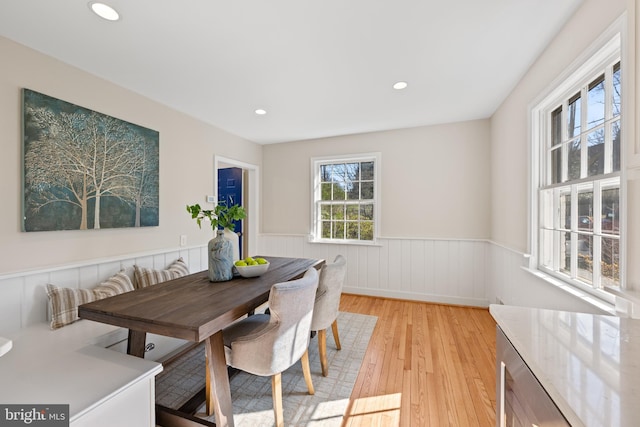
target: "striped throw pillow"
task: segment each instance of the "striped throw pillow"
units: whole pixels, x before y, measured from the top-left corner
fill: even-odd
[[[135,287],[139,289],[154,285],[166,281],[181,277],[189,274],[188,267],[182,258],[179,258],[171,264],[167,269],[163,270],[152,269],[141,267],[137,265],[134,265],[134,273]]]
[[[121,271],[93,289],[94,292],[104,295],[104,298],[111,296],[116,295],[134,290],[133,284],[129,276],[123,271]]]
[[[123,272],[119,272],[101,284],[91,289],[65,288],[59,287],[52,284],[46,284],[46,291],[50,302],[51,314],[51,329],[57,329],[79,320],[78,313],[78,306],[87,303],[126,292],[134,290],[133,285],[129,277]]]

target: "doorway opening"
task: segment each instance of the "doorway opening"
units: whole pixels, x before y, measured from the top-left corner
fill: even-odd
[[[218,203],[231,204],[239,204],[244,207],[247,214],[246,219],[235,224],[234,232],[238,234],[239,252],[240,258],[257,254],[257,238],[259,213],[258,196],[258,184],[259,170],[258,166],[219,156],[214,156],[214,185],[215,199]]]

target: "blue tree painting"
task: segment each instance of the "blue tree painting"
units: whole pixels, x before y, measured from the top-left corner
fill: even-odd
[[[24,231],[37,231],[158,226],[159,206],[159,133],[155,131],[24,88],[23,93],[24,147]]]

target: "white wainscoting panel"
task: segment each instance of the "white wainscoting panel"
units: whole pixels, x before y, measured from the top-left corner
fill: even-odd
[[[92,288],[123,269],[132,277],[134,264],[150,268],[163,269],[181,256],[187,264],[191,273],[207,269],[207,246],[194,247],[140,254],[131,254],[113,258],[89,261],[72,265],[56,266],[45,269],[29,271],[0,275],[0,334],[15,331],[24,327],[43,322],[47,322],[47,312],[48,300],[45,289],[45,285],[50,283],[61,287],[78,288]]]
[[[259,252],[264,255],[321,258],[331,262],[338,253],[347,257],[348,269],[344,292],[349,293],[434,302],[486,307],[494,303],[562,310],[607,314],[587,300],[579,298],[545,281],[526,270],[530,258],[526,254],[490,241],[447,239],[380,239],[377,246],[322,244],[308,242],[306,235],[292,235],[262,234],[259,240]]]
[[[2,282],[0,286],[0,330],[5,331],[12,331],[20,329],[21,325],[21,315],[24,298],[23,291],[23,280],[20,278],[11,278]]]
[[[388,238],[380,239],[377,245],[344,245],[309,243],[306,235],[261,234],[257,241],[258,255],[322,258],[330,262],[340,253],[347,258],[348,269],[344,292],[349,293],[424,301],[485,307],[489,304],[496,303],[573,311],[598,312],[594,306],[555,287],[525,270],[529,259],[526,254],[489,241],[479,240]],[[47,300],[45,286],[48,282],[63,287],[90,288],[123,269],[132,276],[134,264],[150,268],[162,269],[179,257],[183,258],[192,273],[208,269],[207,246],[194,247],[123,256],[37,270],[0,275],[0,335],[41,322],[47,322]]]
[[[347,258],[348,270],[344,291],[350,293],[444,303],[485,307],[488,306],[487,287],[488,242],[480,240],[406,239],[399,238],[378,240],[378,245],[345,245],[310,243],[305,235],[286,235],[264,234],[259,237],[259,253],[263,255],[319,258],[326,259],[329,263],[340,253]]]
[[[487,272],[487,294],[490,303],[502,303],[508,305],[522,306],[557,310],[594,313],[595,314],[611,314],[601,309],[602,303],[594,303],[595,298],[581,298],[567,291],[568,286],[560,287],[554,285],[527,270],[529,259],[528,255],[495,243],[489,243],[488,255],[489,265]]]

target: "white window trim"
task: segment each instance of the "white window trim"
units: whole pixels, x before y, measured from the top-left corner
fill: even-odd
[[[542,94],[529,105],[530,160],[529,165],[529,221],[528,239],[530,256],[528,270],[541,272],[544,276],[550,274],[538,267],[539,245],[539,207],[538,192],[541,175],[540,166],[541,150],[544,150],[544,138],[547,122],[546,117],[554,107],[551,107],[553,101],[566,97],[575,92],[589,79],[597,77],[593,70],[602,69],[617,57],[621,57],[621,70],[623,77],[623,105],[627,105],[625,99],[630,95],[625,84],[626,65],[624,55],[626,47],[626,13],[620,17],[584,52],[553,81]],[[620,224],[626,230],[626,188],[624,181],[625,158],[627,154],[626,145],[625,124],[628,119],[627,111],[624,107],[620,125],[623,131],[621,145],[621,176],[620,193],[621,203]],[[610,304],[615,304],[615,296],[603,289],[596,289],[575,280],[550,276],[552,284],[560,280],[581,291],[592,295]],[[626,237],[621,233],[620,240],[620,258],[626,260]],[[624,288],[626,275],[626,263],[623,263],[620,273],[620,289]]]
[[[349,245],[363,245],[367,246],[378,245],[378,240],[381,235],[380,225],[381,199],[380,185],[381,179],[381,152],[371,152],[367,153],[359,153],[342,155],[313,157],[310,159],[311,189],[310,226],[309,243],[319,243]],[[372,160],[375,162],[374,173],[374,233],[373,240],[367,241],[340,239],[323,239],[318,236],[318,216],[316,212],[316,199],[320,190],[319,174],[317,172],[320,164],[361,161],[367,160]]]

